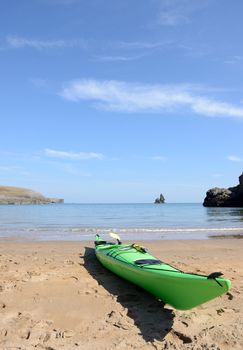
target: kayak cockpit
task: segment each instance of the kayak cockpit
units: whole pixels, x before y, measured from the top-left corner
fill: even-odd
[[[137,265],[159,265],[163,264],[163,262],[157,259],[137,259],[139,260],[135,260],[134,263]]]

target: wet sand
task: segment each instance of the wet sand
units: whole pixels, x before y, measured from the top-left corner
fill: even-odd
[[[200,350],[243,349],[243,240],[235,239],[217,239],[201,241],[155,241],[143,242],[155,256],[185,271],[207,274],[216,271],[222,271],[232,282],[232,289],[229,293],[190,311],[178,311],[164,304],[139,288],[119,278],[103,268],[95,258],[92,242],[22,242],[2,240],[0,244],[0,349],[44,349],[48,350],[67,349],[144,349],[191,349]]]

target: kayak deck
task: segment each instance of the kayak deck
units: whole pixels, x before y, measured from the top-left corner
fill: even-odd
[[[141,252],[137,251],[133,246],[134,245],[107,245],[103,247],[98,248],[102,251],[105,252],[105,250],[109,250],[104,253],[109,257],[121,262],[148,269],[162,270],[174,271],[179,272],[180,270],[175,268],[170,265],[163,262],[159,260],[154,258],[153,256],[146,252],[145,251],[142,255],[142,259],[141,259]],[[153,263],[153,261],[157,262],[159,263]],[[143,263],[141,260],[145,261]]]

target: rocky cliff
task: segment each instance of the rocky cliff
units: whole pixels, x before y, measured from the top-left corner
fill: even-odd
[[[9,186],[0,186],[0,204],[43,204],[58,203],[62,203],[65,201],[62,199],[54,198],[50,198],[46,197],[39,193],[31,190],[29,189],[22,188]]]
[[[206,207],[243,207],[243,172],[239,178],[239,185],[227,189],[223,188],[213,188],[208,191],[207,190],[206,197],[203,204]]]

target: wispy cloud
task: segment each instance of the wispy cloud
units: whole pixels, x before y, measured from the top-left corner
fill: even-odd
[[[6,174],[13,174],[18,175],[16,174],[23,176],[29,176],[30,174],[30,173],[21,167],[15,166],[0,166],[0,175],[3,174],[3,175]]]
[[[94,58],[95,61],[112,62],[126,62],[136,60],[144,56],[144,55],[125,56],[116,55],[100,55],[94,56]]]
[[[174,26],[183,23],[187,23],[188,21],[187,17],[181,14],[170,12],[172,11],[165,11],[167,12],[162,12],[159,17],[159,20],[160,24],[168,26]]]
[[[241,55],[235,55],[228,57],[224,62],[224,63],[229,64],[240,64],[238,63],[242,64],[243,62],[243,56]]]
[[[243,160],[241,157],[234,155],[230,155],[226,158],[229,160],[235,162],[242,162]]]
[[[26,162],[39,161],[41,158],[39,154],[37,153],[24,153],[8,151],[0,151],[0,155],[1,159],[9,159],[16,164],[17,163],[20,161],[22,162],[22,161]]]
[[[58,169],[60,169],[60,171],[73,175],[78,176],[87,177],[91,177],[92,175],[91,173],[85,172],[81,170],[80,170],[73,166],[73,164],[68,164],[64,163],[66,164],[58,164]]]
[[[59,158],[73,160],[92,160],[90,159],[102,160],[104,159],[104,155],[102,153],[86,152],[75,152],[65,151],[61,151],[50,149],[48,149],[48,148],[44,150],[44,154],[49,157],[55,158]]]
[[[193,86],[187,85],[155,85],[135,84],[118,81],[77,80],[68,83],[59,94],[64,98],[73,101],[85,100],[90,101],[95,103],[96,108],[102,108],[108,110],[120,112],[173,112],[184,109],[193,113],[208,116],[243,118],[243,107],[240,107],[199,94],[198,87],[194,90]]]
[[[47,79],[39,78],[31,78],[30,81],[35,87],[40,88],[47,88],[49,84],[49,81]]]
[[[132,49],[130,50],[139,49],[143,50],[146,49],[154,49],[158,48],[165,47],[171,44],[172,43],[168,41],[162,42],[156,42],[140,41],[126,42],[122,41],[120,42],[116,42],[118,43],[114,44],[115,47],[121,49]]]
[[[202,2],[198,1],[190,0],[161,0],[159,3],[159,19],[158,17],[159,24],[166,26],[175,26],[183,24],[189,23],[193,14],[201,9],[207,5],[207,1]]]
[[[39,0],[43,3],[44,2],[48,5],[57,6],[61,5],[65,6],[69,6],[79,2],[81,0],[50,0],[52,1],[48,0]]]
[[[7,36],[6,39],[7,45],[11,48],[16,49],[31,48],[37,50],[38,50],[59,48],[60,49],[67,48],[82,47],[82,48],[86,47],[85,41],[81,39],[65,40],[47,40],[31,39],[23,37],[17,36]]]
[[[133,58],[137,53],[137,59],[142,57],[151,55],[161,51],[168,53],[168,50],[177,52],[177,54],[179,49],[185,57],[192,57],[213,56],[215,60],[215,50],[207,44],[202,42],[192,43],[187,40],[181,40],[169,38],[170,39],[166,39],[158,41],[138,41],[126,41],[110,42],[107,46],[108,49],[116,50],[123,53],[133,53]]]
[[[217,178],[223,177],[224,175],[220,173],[215,173],[211,175],[212,177]]]
[[[162,48],[168,47],[173,43],[165,42],[155,42],[139,41],[127,42],[121,41],[119,42],[110,42],[107,46],[106,44],[106,49],[111,50],[113,54],[98,54],[93,58],[97,61],[110,62],[127,62],[137,60],[142,58],[151,54],[156,50]]]

